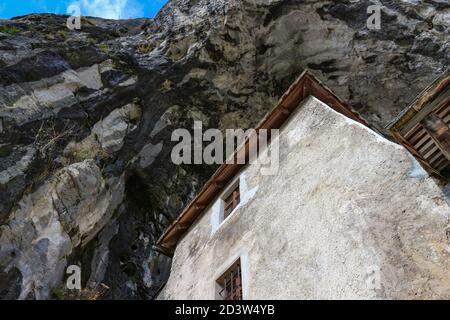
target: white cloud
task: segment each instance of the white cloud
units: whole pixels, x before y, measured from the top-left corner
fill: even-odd
[[[110,19],[122,19],[139,17],[143,17],[142,7],[139,3],[134,0],[82,0],[79,2],[82,14],[83,15],[92,16],[105,18]]]
[[[144,17],[144,10],[143,5],[139,3],[139,0],[128,0],[127,5],[124,9],[122,13],[124,18],[128,19],[129,18],[140,18]]]

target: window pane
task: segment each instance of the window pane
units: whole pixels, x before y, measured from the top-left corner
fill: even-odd
[[[217,281],[217,283],[224,287],[220,289],[219,294],[224,300],[242,300],[242,284],[240,264],[240,259],[236,263],[220,277]]]
[[[237,207],[240,201],[240,196],[239,185],[236,186],[236,187],[224,201],[224,219]]]

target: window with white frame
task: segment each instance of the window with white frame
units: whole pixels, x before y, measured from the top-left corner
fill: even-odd
[[[241,262],[239,258],[226,271],[216,280],[216,298],[223,300],[243,300],[243,292],[242,279]]]
[[[233,211],[239,204],[240,202],[240,196],[239,179],[230,189],[223,198],[224,205],[223,220],[225,220]]]

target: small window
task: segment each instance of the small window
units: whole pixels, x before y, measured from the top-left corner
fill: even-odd
[[[216,280],[217,284],[218,294],[219,299],[228,300],[243,300],[242,287],[242,280],[240,259],[238,259],[220,278]]]
[[[238,205],[240,201],[240,200],[239,182],[237,185],[231,192],[224,200],[224,212],[223,219],[226,219],[230,214]]]

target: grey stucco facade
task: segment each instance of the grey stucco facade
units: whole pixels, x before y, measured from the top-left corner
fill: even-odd
[[[297,109],[280,130],[279,143],[279,167],[276,175],[263,175],[259,164],[247,165],[229,185],[240,183],[241,203],[224,222],[220,219],[224,195],[218,195],[180,240],[174,254],[170,278],[158,299],[217,299],[217,285],[215,281],[237,258],[242,260],[243,299],[355,299],[450,298],[450,249],[448,235],[450,207],[442,189],[404,148],[387,140],[364,126],[343,116],[313,97],[308,97]]]

